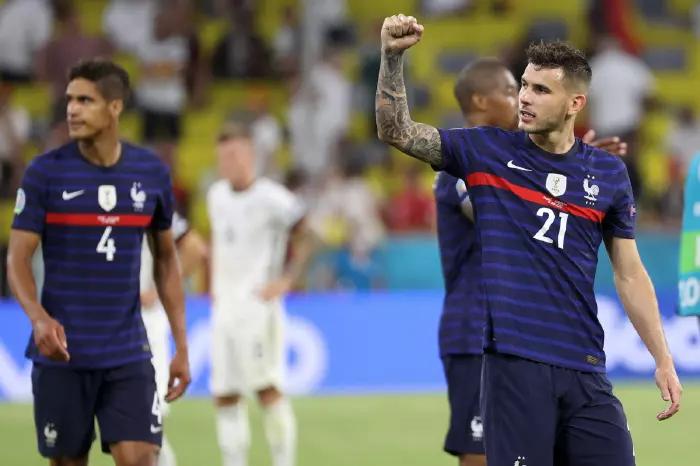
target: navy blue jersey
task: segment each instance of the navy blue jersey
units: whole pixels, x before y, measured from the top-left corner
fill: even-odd
[[[462,204],[470,200],[464,180],[455,177],[445,172],[439,172],[436,178],[434,189],[437,217],[437,232],[443,276],[445,284],[445,293],[439,331],[439,347],[441,357],[450,354],[481,354],[483,345],[484,312],[480,299],[478,278],[480,261],[474,223],[465,216],[462,210]]]
[[[634,238],[635,207],[627,170],[619,158],[577,140],[568,153],[559,155],[546,152],[534,144],[526,133],[483,127],[479,128],[440,130],[444,166],[435,168],[465,179],[474,206],[478,240],[481,250],[480,278],[486,315],[485,348],[571,369],[598,372],[605,372],[604,333],[597,316],[597,307],[593,289],[599,247],[604,237]]]
[[[141,148],[123,143],[120,160],[112,167],[101,167],[92,164],[80,154],[76,143],[71,143],[36,158],[27,169],[19,192],[12,229],[31,231],[41,236],[45,276],[41,302],[49,314],[64,326],[71,358],[69,366],[79,368],[96,368],[115,367],[126,363],[150,358],[150,351],[140,312],[139,279],[142,239],[146,229],[162,230],[170,228],[173,208],[173,198],[169,170],[153,154]],[[35,361],[53,365],[65,364],[43,358],[31,338],[25,355]]]

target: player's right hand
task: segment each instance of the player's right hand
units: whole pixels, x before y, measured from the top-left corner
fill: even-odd
[[[59,322],[47,315],[33,322],[33,331],[34,341],[39,350],[41,355],[53,360],[67,362],[71,359],[67,349],[67,341],[64,328]]]
[[[381,35],[381,41],[382,51],[386,53],[400,53],[414,45],[421,40],[424,29],[424,27],[418,23],[415,17],[400,14],[385,18],[382,26]]]
[[[663,365],[657,366],[655,373],[656,383],[661,392],[661,396],[664,401],[669,401],[672,403],[666,409],[657,415],[657,420],[662,421],[671,417],[679,411],[682,392],[682,387],[672,362],[671,362]]]

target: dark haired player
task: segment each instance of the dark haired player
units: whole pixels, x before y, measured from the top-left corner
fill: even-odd
[[[478,466],[486,464],[483,441],[483,425],[479,408],[483,343],[484,311],[479,298],[480,294],[478,281],[480,260],[473,217],[473,207],[464,181],[445,172],[438,172],[434,188],[436,204],[438,239],[445,286],[445,294],[439,330],[439,348],[447,383],[450,408],[450,423],[444,446],[446,452],[459,457],[459,466]],[[472,62],[461,70],[455,83],[454,94],[463,116],[465,127],[493,126],[509,130],[517,129],[518,117],[518,83],[503,62],[495,58],[482,58]],[[593,141],[595,133],[590,130],[582,139],[588,143],[620,156],[626,154],[627,144],[614,137]]]
[[[148,341],[140,314],[139,279],[142,237],[147,231],[154,244],[156,285],[168,315],[177,351],[171,363],[168,402],[182,396],[190,380],[184,318],[184,298],[171,227],[173,200],[169,171],[151,152],[118,140],[118,121],[129,92],[128,74],[112,62],[96,60],[81,63],[70,71],[66,93],[68,129],[72,142],[36,158],[27,169],[18,194],[10,239],[8,263],[10,285],[32,324],[33,334],[25,354],[34,361],[32,376],[36,433],[40,453],[56,466],[86,465],[94,435],[94,418],[99,422],[102,447],[119,466],[155,466],[162,433],[161,414]],[[46,276],[40,302],[37,298],[35,283],[31,273],[30,258],[41,242]]]
[[[529,63],[520,81],[518,133],[490,127],[442,130],[410,120],[402,71],[402,52],[419,41],[424,29],[414,18],[400,15],[385,19],[382,31],[382,58],[376,101],[377,125],[380,138],[412,156],[465,180],[472,201],[481,261],[479,283],[485,314],[482,407],[486,456],[490,466],[551,466],[558,463],[573,466],[631,466],[635,463],[631,439],[623,410],[606,376],[602,328],[599,322],[593,287],[599,245],[604,241],[612,262],[618,294],[631,320],[656,362],[656,380],[664,400],[672,403],[656,417],[661,420],[674,415],[680,407],[681,388],[662,328],[653,287],[639,257],[634,238],[635,208],[627,172],[620,159],[575,139],[573,132],[575,117],[585,106],[591,71],[583,55],[563,42],[532,45],[528,50]]]

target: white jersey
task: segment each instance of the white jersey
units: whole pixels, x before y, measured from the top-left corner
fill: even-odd
[[[152,254],[146,236],[144,236],[142,247],[140,278],[140,291],[143,292],[156,287],[153,273],[154,263]],[[189,230],[189,224],[186,219],[181,216],[176,212],[174,211],[172,221],[171,228],[173,235],[174,241],[179,241]]]
[[[257,293],[268,283],[281,276],[290,229],[303,217],[305,209],[301,201],[281,184],[265,178],[259,178],[245,191],[235,191],[228,180],[217,181],[210,187],[207,197],[207,203],[212,236],[212,292],[216,308],[235,302],[254,300]]]

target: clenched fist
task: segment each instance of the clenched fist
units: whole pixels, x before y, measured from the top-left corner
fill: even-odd
[[[385,53],[400,53],[417,43],[422,37],[424,27],[418,23],[415,17],[401,14],[385,18],[383,24],[381,34],[381,39],[382,51]]]

